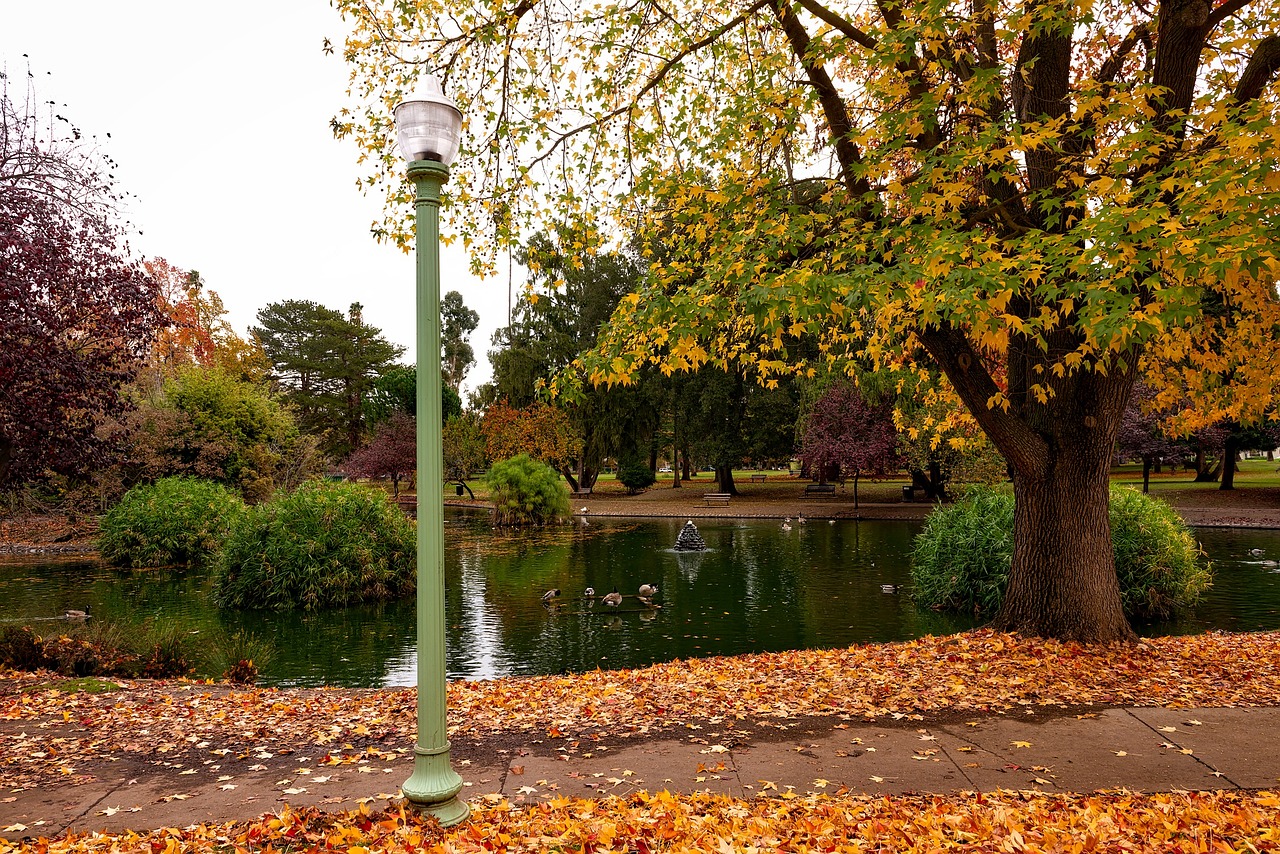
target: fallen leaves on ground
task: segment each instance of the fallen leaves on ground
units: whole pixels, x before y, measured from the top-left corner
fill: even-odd
[[[267,814],[257,821],[142,832],[72,834],[36,843],[44,854],[87,854],[122,851],[203,852],[229,850],[338,850],[368,854],[421,850],[432,852],[529,851],[652,852],[662,850],[705,852],[796,851],[921,851],[1120,850],[1137,852],[1271,849],[1276,843],[1278,797],[1272,793],[1188,793],[1141,795],[1122,791],[1089,795],[1001,792],[989,795],[870,797],[815,796],[743,800],[715,794],[674,795],[665,791],[591,800],[559,798],[549,803],[520,807],[498,798],[474,804],[470,820],[446,830],[411,810],[371,813],[366,809],[329,814],[313,809]],[[0,841],[0,853],[37,850],[32,844]]]
[[[933,713],[1010,710],[1043,706],[1280,706],[1280,633],[1222,634],[1147,639],[1135,644],[1091,647],[979,630],[962,634],[886,644],[677,661],[634,670],[596,671],[577,675],[450,683],[449,688],[449,738],[459,742],[506,734],[572,739],[637,737],[652,733],[699,729],[701,722],[749,721],[769,727],[808,716],[914,719]],[[251,689],[187,682],[120,681],[125,690],[101,695],[34,688],[49,676],[10,675],[0,680],[0,784],[11,788],[64,777],[90,762],[132,755],[189,768],[230,748],[245,762],[289,750],[322,748],[330,752],[320,762],[392,760],[413,742],[417,698],[413,690]],[[398,745],[396,752],[379,753],[378,743]]]

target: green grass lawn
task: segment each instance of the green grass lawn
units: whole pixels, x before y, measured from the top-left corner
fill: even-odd
[[[734,469],[735,486],[743,497],[767,497],[786,485],[800,486],[812,482],[785,471],[746,469]],[[1189,491],[1219,490],[1219,482],[1194,483],[1195,472],[1167,465],[1162,473],[1151,472],[1150,487],[1152,495],[1169,497]],[[1280,461],[1269,461],[1264,458],[1241,461],[1235,479],[1235,487],[1242,490],[1254,488],[1280,488]],[[859,485],[860,500],[875,503],[901,501],[902,487],[912,482],[904,471],[894,476],[876,479],[862,478]],[[623,498],[628,493],[611,472],[599,475],[592,494]],[[1125,464],[1112,468],[1111,478],[1114,483],[1140,485],[1142,481],[1141,464]],[[708,490],[715,483],[714,474],[708,471],[700,471],[684,486]],[[466,482],[478,500],[488,500],[488,491],[481,474]],[[672,489],[672,472],[658,473],[658,479],[650,490]],[[446,500],[457,500],[456,484],[445,484],[443,493]],[[836,487],[851,496],[854,483],[851,479]],[[765,475],[766,480],[762,482],[751,481],[752,475]],[[389,483],[372,484],[390,490]],[[413,495],[410,491],[402,489],[401,495]],[[464,492],[463,499],[470,497]]]

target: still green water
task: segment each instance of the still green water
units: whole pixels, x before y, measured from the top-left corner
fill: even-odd
[[[450,677],[474,679],[630,667],[674,659],[762,651],[841,646],[861,642],[898,640],[968,629],[974,621],[915,609],[909,597],[909,552],[918,524],[902,522],[810,522],[785,531],[773,520],[703,520],[699,527],[709,551],[680,554],[671,549],[684,520],[591,519],[587,526],[512,535],[494,534],[483,516],[450,513],[446,523],[447,666]],[[117,571],[91,561],[7,561],[0,564],[0,621],[59,628],[53,616],[90,605],[94,618],[122,622],[171,621],[194,633],[244,628],[270,641],[277,650],[261,681],[278,685],[392,686],[415,682],[414,601],[305,614],[218,610],[210,601],[210,578],[204,572],[167,570]],[[1280,629],[1280,531],[1200,529],[1196,533],[1216,567],[1215,584],[1197,611],[1176,623],[1143,627],[1147,634]],[[630,598],[616,611],[580,598],[585,587],[634,594],[642,583],[657,583],[662,607],[652,611]],[[548,610],[539,602],[543,590],[561,588],[560,607]],[[900,586],[898,593],[884,593],[881,585]]]

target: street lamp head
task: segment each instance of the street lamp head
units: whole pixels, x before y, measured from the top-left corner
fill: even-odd
[[[409,96],[393,109],[398,141],[402,155],[409,161],[425,160],[436,161],[448,167],[457,156],[460,145],[462,115],[454,101],[443,94],[438,79],[432,75],[427,77],[418,92]]]

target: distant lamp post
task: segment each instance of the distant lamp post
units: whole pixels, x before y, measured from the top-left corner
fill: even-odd
[[[464,783],[450,765],[446,717],[446,697],[441,406],[441,344],[439,258],[439,211],[441,191],[460,146],[462,116],[454,102],[443,94],[436,78],[428,77],[424,90],[395,106],[394,115],[400,151],[409,162],[408,177],[416,186],[417,440],[418,501],[417,514],[417,737],[414,772],[401,788],[409,801],[449,826],[467,818],[470,808],[457,797]]]

